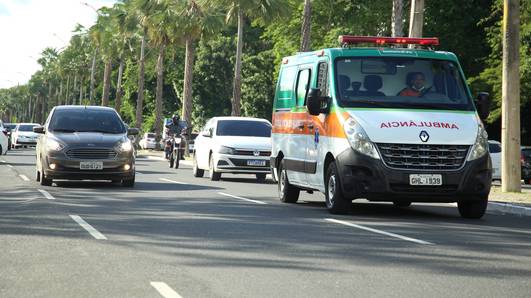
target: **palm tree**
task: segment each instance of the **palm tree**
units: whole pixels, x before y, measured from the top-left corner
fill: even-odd
[[[241,76],[242,60],[243,38],[243,33],[245,18],[246,17],[253,19],[259,19],[263,21],[269,21],[286,14],[289,8],[287,2],[282,0],[212,0],[228,8],[226,15],[226,21],[229,22],[233,17],[237,17],[237,45],[234,78],[234,82],[232,102],[232,110],[231,115],[236,116],[240,116],[241,104]]]
[[[135,127],[140,128],[143,120],[144,85],[145,69],[145,49],[147,41],[149,18],[153,16],[157,12],[156,9],[159,0],[155,1],[149,0],[132,0],[130,8],[131,9],[130,13],[135,16],[142,31],[142,35],[141,44],[139,64],[138,87]]]
[[[309,51],[310,47],[311,25],[311,0],[305,0],[304,3],[303,17],[302,24],[301,33],[301,37],[300,52],[304,52]]]
[[[399,37],[403,36],[403,12],[404,0],[393,0],[392,16],[391,25],[391,31],[392,31],[391,35],[394,37]]]
[[[192,123],[191,119],[192,109],[192,95],[193,73],[195,54],[195,43],[202,37],[207,37],[213,34],[218,30],[222,28],[222,16],[219,10],[216,6],[202,5],[197,1],[193,0],[188,0],[170,7],[178,12],[179,18],[179,26],[181,34],[180,40],[185,46],[185,67],[183,83],[183,92],[182,117],[188,124]]]

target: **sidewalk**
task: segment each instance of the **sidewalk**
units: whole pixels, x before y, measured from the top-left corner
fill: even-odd
[[[522,193],[502,193],[499,185],[493,185],[491,191],[489,198],[488,212],[498,214],[511,214],[521,216],[531,216],[531,189],[527,187],[522,187]],[[165,161],[164,155],[164,151],[143,150],[139,150],[136,157],[150,159],[154,160]],[[188,157],[187,160],[181,161],[182,165],[193,166],[191,161]]]

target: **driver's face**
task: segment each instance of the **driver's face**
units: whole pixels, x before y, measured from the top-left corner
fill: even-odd
[[[424,86],[425,80],[424,76],[419,74],[415,76],[413,80],[413,85],[416,89],[420,89]]]

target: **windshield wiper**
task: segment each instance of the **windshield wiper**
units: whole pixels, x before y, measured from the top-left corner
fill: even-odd
[[[73,133],[77,132],[76,130],[68,129],[54,129],[51,131],[56,132],[60,132]]]
[[[115,134],[119,134],[120,132],[111,131],[105,130],[101,130],[96,129],[92,130],[88,130],[78,131],[79,132],[94,132],[98,133]]]

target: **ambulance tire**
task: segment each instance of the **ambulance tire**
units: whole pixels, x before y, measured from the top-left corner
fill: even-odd
[[[351,200],[347,199],[343,194],[339,177],[338,171],[335,162],[331,162],[327,168],[325,186],[325,196],[326,206],[329,212],[333,214],[345,214],[349,212],[352,204]]]
[[[278,189],[279,193],[280,201],[286,203],[297,203],[300,193],[300,189],[295,186],[290,184],[288,179],[287,170],[285,170],[284,160],[282,160],[279,165],[278,174],[279,177],[278,182]]]
[[[461,201],[457,202],[459,212],[461,217],[471,219],[480,219],[485,214],[487,207],[488,203],[488,199],[485,195],[485,197],[481,197],[476,200],[471,200]]]
[[[393,201],[393,203],[395,207],[404,208],[409,207],[411,206],[411,202],[409,201]]]

